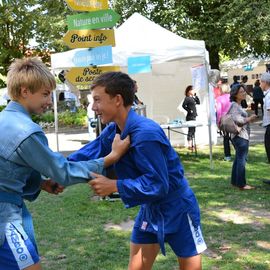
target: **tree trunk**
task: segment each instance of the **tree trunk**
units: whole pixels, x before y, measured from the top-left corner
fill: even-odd
[[[207,47],[208,53],[209,51],[210,65],[211,69],[219,69],[219,61],[220,63],[219,51],[217,47]]]

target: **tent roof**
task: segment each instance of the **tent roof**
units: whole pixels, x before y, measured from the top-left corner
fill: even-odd
[[[125,21],[115,32],[116,40],[116,46],[114,49],[114,61],[120,63],[120,66],[127,66],[127,57],[146,55],[151,55],[151,63],[160,63],[183,58],[198,57],[205,57],[205,45],[204,41],[190,40],[180,37],[148,19],[138,13],[135,13]]]
[[[179,59],[197,57],[206,58],[205,41],[193,40],[189,40],[181,37],[156,24],[138,13],[135,13],[125,21],[120,27],[115,30],[116,47],[113,48],[113,65],[127,66],[127,58],[139,56],[150,55],[152,64],[162,63]],[[52,68],[56,69],[59,68],[69,68],[75,66],[71,60],[75,52],[83,49],[75,49],[67,52],[52,54],[51,58],[52,64]]]

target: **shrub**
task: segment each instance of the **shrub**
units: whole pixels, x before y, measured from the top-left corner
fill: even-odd
[[[54,113],[50,111],[45,112],[44,114],[40,115],[33,115],[31,116],[33,121],[37,123],[43,122],[47,123],[51,123],[54,122]]]
[[[87,114],[85,109],[82,109],[80,107],[76,113],[68,111],[62,112],[58,114],[58,120],[59,126],[86,126],[87,121]]]
[[[81,108],[80,108],[75,112],[66,111],[60,112],[58,114],[58,121],[59,127],[73,126],[77,126],[82,127],[87,126],[87,113],[85,109]],[[40,124],[42,127],[51,126],[50,124],[53,124],[55,120],[54,117],[54,112],[52,111],[48,111],[41,115],[32,115],[32,120],[36,123]],[[0,106],[0,111],[1,111],[7,106]]]
[[[66,111],[60,112],[58,114],[58,123],[59,127],[68,126],[86,126],[87,124],[87,113],[85,109],[81,108],[80,108],[75,112]],[[38,123],[42,123],[42,126],[46,126],[46,123],[54,123],[54,114],[51,110],[41,115],[33,115],[32,118],[34,122]]]

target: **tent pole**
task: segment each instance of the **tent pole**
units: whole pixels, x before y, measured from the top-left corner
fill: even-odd
[[[56,88],[53,92],[53,96],[54,110],[55,127],[56,143],[57,148],[57,152],[59,152],[59,148],[58,133],[58,118],[57,105],[57,101]]]
[[[210,95],[209,78],[208,74],[209,66],[207,62],[205,61],[206,80],[207,88],[207,92],[208,96],[207,101],[208,105],[207,103],[208,122],[209,141],[209,150],[210,166],[210,170],[214,169],[213,168],[213,163],[212,146],[212,119],[211,112]]]

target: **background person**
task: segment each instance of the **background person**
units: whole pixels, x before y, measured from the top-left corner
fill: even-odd
[[[130,133],[131,141],[131,146],[128,152],[114,165],[117,179],[111,180],[101,175],[94,174],[94,182],[90,184],[96,193],[101,196],[105,196],[114,192],[119,192],[120,197],[127,208],[134,207],[140,205],[141,207],[136,219],[131,238],[129,270],[150,270],[160,249],[165,254],[164,242],[168,242],[176,255],[181,269],[201,270],[201,258],[200,254],[206,247],[201,233],[199,207],[197,201],[184,176],[183,168],[178,156],[161,127],[152,120],[139,115],[131,108],[134,100],[133,81],[127,74],[120,72],[109,72],[101,75],[95,79],[91,87],[94,102],[93,109],[100,116],[103,123],[110,123],[96,140],[69,156],[70,160],[86,160],[103,155],[110,151],[112,140],[116,133],[120,133],[123,139]]]
[[[240,84],[238,80],[238,76],[234,75],[233,78],[233,82],[230,86],[231,90],[233,86],[238,85]]]
[[[200,104],[200,101],[198,97],[197,97],[192,85],[189,85],[185,90],[185,98],[183,102],[182,107],[187,111],[186,120],[187,121],[195,121],[197,116],[197,113],[196,104]],[[193,140],[195,135],[196,128],[194,127],[189,127],[188,130],[187,138],[188,144],[188,149],[193,150],[194,146],[193,144]]]
[[[266,72],[262,74],[261,79],[261,87],[264,92],[264,113],[263,117],[262,126],[265,127],[265,132],[264,141],[265,149],[268,161],[270,164],[270,73]]]
[[[97,122],[94,111],[92,110],[93,100],[92,95],[90,94],[88,94],[87,97],[88,102],[87,109],[88,126],[89,140],[89,141],[93,141],[96,137],[96,133],[93,126],[94,124],[97,125]]]
[[[58,75],[59,80],[64,84],[65,88],[64,92],[61,92],[59,95],[59,101],[62,101],[64,104],[62,106],[64,105],[64,107],[67,106],[71,112],[76,112],[81,105],[80,100],[80,92],[78,88],[73,84],[69,82],[66,78],[66,74],[69,72],[66,70],[62,70]]]
[[[40,261],[35,241],[31,217],[27,210],[23,200],[34,201],[38,196],[41,189],[45,190],[50,193],[57,194],[62,191],[64,186],[80,183],[86,183],[92,178],[91,172],[102,173],[104,168],[109,166],[118,160],[128,147],[128,140],[123,141],[117,136],[111,152],[104,158],[79,162],[70,162],[60,154],[51,151],[46,137],[40,126],[32,121],[31,114],[43,114],[52,103],[51,94],[56,86],[55,79],[44,63],[35,58],[17,59],[11,64],[7,76],[7,86],[11,101],[0,114],[0,270],[16,270],[20,269],[31,270],[37,270],[41,269]],[[59,184],[51,180],[43,180],[42,175],[56,180]]]
[[[242,128],[239,134],[231,134],[232,143],[235,149],[235,157],[232,168],[231,180],[231,184],[235,187],[239,188],[241,190],[249,190],[255,188],[247,184],[246,177],[246,171],[245,167],[248,153],[249,145],[250,130],[249,123],[256,119],[256,115],[248,116],[248,113],[242,108],[241,103],[246,97],[246,92],[241,84],[233,87],[230,93],[230,101],[232,102],[230,110],[230,114],[232,114],[233,119],[237,125],[241,126]]]
[[[246,84],[248,80],[248,76],[244,75],[242,78],[242,79],[241,83],[240,83],[246,92],[246,98],[241,101],[241,104],[242,108],[246,109],[247,107],[248,109],[247,96],[248,94],[251,98],[252,97],[249,93],[247,87],[247,85]]]
[[[209,96],[209,111],[208,120],[210,125],[211,123],[211,132],[213,135],[215,138],[218,131],[217,128],[216,108],[216,102],[215,98],[219,96],[220,96],[221,92],[220,82],[221,80],[220,75],[220,71],[217,69],[210,69],[208,74],[209,88],[209,92],[208,90]]]
[[[260,81],[258,80],[256,80],[254,84],[253,93],[254,109],[255,115],[258,116],[258,104],[260,104],[262,113],[262,117],[263,115],[263,108],[264,102],[263,104],[264,94],[260,86]]]
[[[134,84],[134,104],[135,106],[142,105],[143,105],[143,102],[139,99],[137,95],[138,89],[137,81],[135,80],[133,80]]]
[[[229,95],[230,90],[229,86],[227,84],[223,83],[221,86],[221,95],[216,98],[216,105],[217,121],[217,125],[219,128],[220,124],[220,120],[222,116],[226,114],[229,110],[231,105],[230,98],[230,93]],[[223,139],[224,155],[224,159],[225,161],[229,161],[231,160],[230,141],[230,134],[226,133],[224,133],[223,135],[222,133]]]

